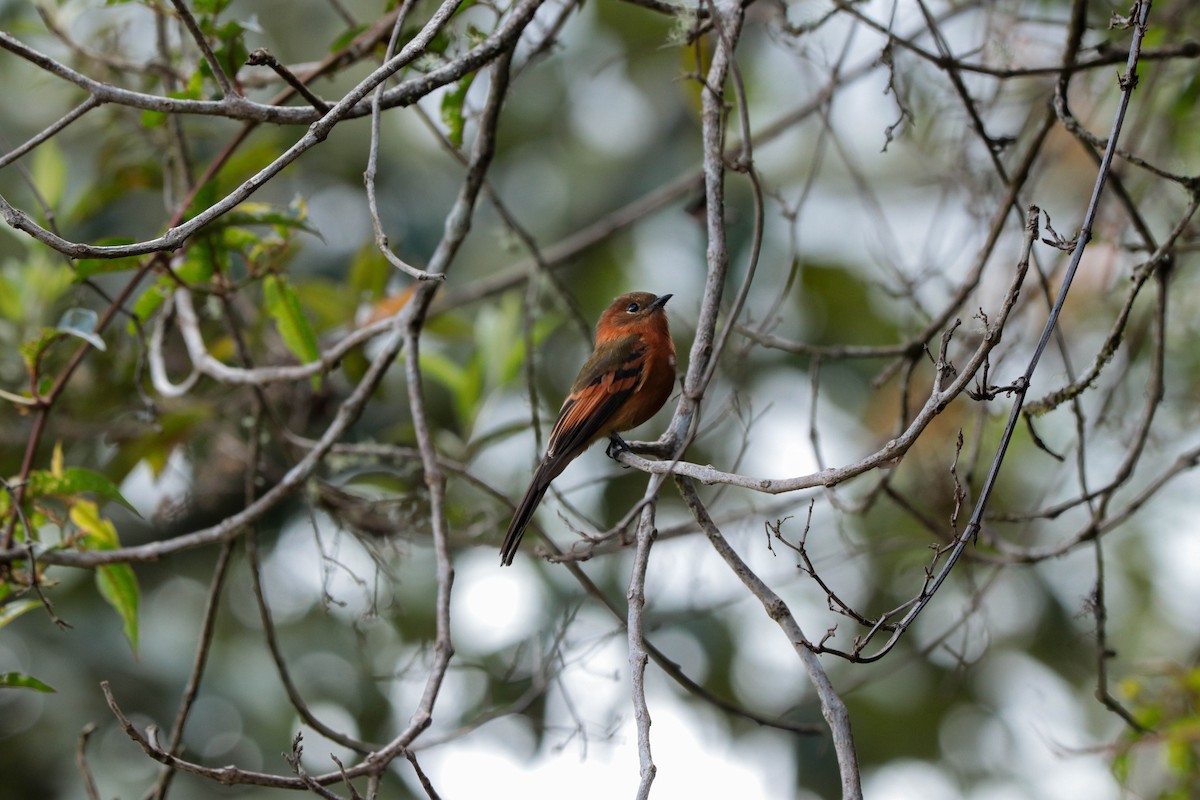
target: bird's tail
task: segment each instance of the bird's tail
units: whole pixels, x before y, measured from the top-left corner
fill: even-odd
[[[500,552],[502,566],[511,565],[524,533],[532,518],[535,511],[547,490],[550,484],[550,480],[542,480],[542,475],[535,475],[523,498],[518,505],[507,530]]]

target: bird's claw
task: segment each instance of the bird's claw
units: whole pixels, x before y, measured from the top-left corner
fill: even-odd
[[[618,435],[614,433],[609,436],[609,443],[606,449],[606,455],[616,461],[620,453],[630,451],[629,445]]]

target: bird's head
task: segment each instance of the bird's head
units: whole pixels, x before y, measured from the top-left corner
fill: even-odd
[[[647,292],[633,292],[618,296],[602,314],[597,325],[597,342],[610,338],[625,335],[634,331],[650,329],[665,335],[668,334],[667,319],[664,309],[665,304],[672,296],[671,294],[657,295]]]

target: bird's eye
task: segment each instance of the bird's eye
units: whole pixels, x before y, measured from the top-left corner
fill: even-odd
[[[628,313],[636,313],[640,308],[638,303],[634,302],[628,305],[626,309]]]

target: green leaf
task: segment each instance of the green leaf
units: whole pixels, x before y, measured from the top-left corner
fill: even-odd
[[[1119,784],[1123,786],[1127,784],[1130,772],[1130,755],[1127,751],[1114,757],[1112,764],[1112,770],[1114,777]]]
[[[132,314],[139,322],[143,323],[157,311],[174,290],[175,284],[173,280],[165,276],[148,288],[138,297],[133,306]],[[136,328],[131,321],[127,327],[130,335],[136,335]]]
[[[365,298],[372,301],[383,297],[393,270],[387,260],[376,246],[372,243],[363,246],[355,255],[350,265],[348,283],[357,301]]]
[[[455,361],[439,353],[433,351],[422,349],[420,353],[420,368],[423,374],[446,388],[450,393],[456,397],[466,391],[469,383],[465,368]]]
[[[524,341],[522,337],[514,335],[510,342],[508,350],[500,364],[495,378],[499,385],[505,385],[517,378],[525,361],[526,353]],[[561,326],[561,320],[551,317],[545,317],[535,320],[532,333],[533,346],[539,345]]]
[[[296,287],[296,291],[315,331],[322,332],[345,325],[354,318],[357,307],[356,298],[344,281],[332,281],[321,278],[311,278]]]
[[[150,129],[158,128],[165,124],[167,117],[165,112],[150,110],[144,110],[140,116],[140,123],[143,128]]]
[[[224,10],[228,5],[231,0],[195,0],[194,6],[196,14],[210,14],[215,16]]]
[[[176,268],[176,276],[189,284],[194,284],[209,281],[217,269],[226,272],[229,267],[229,250],[224,245],[223,237],[207,231],[193,239],[192,246],[188,248],[182,263]]]
[[[341,50],[347,46],[360,34],[369,28],[364,24],[360,24],[349,28],[333,40],[329,47],[329,52],[335,53]]]
[[[1181,775],[1190,774],[1194,767],[1195,757],[1192,751],[1192,744],[1187,737],[1178,736],[1173,729],[1171,738],[1166,741],[1164,754],[1167,765],[1170,770]]]
[[[54,693],[56,690],[34,677],[14,672],[0,673],[0,688],[25,688],[46,693]]]
[[[477,73],[468,73],[455,84],[454,88],[443,95],[441,105],[441,116],[448,129],[447,137],[456,148],[462,147],[465,124],[465,118],[463,108],[466,96]]]
[[[108,564],[97,567],[96,582],[101,595],[119,615],[122,620],[124,632],[136,656],[138,649],[138,612],[140,592],[135,574],[129,564]],[[114,550],[120,547],[117,531],[111,520],[101,517],[97,505],[89,501],[80,501],[73,505],[68,516],[84,535],[83,545],[86,549],[98,551]]]
[[[72,498],[84,493],[95,494],[107,500],[115,501],[136,514],[136,510],[121,494],[115,484],[102,474],[83,467],[68,467],[58,475],[45,471],[35,471],[30,474],[26,490],[26,497],[31,499],[39,497],[52,496],[67,498]]]
[[[27,370],[32,373],[42,354],[50,344],[59,338],[62,334],[51,328],[42,328],[39,338],[21,343],[18,348],[25,362]]]
[[[483,367],[479,356],[470,359],[466,365],[460,365],[444,355],[436,352],[423,350],[420,355],[420,365],[422,372],[445,387],[451,395],[456,415],[466,426],[474,417],[482,391],[483,379]]]
[[[19,291],[20,284],[15,273],[11,274],[7,268],[0,276],[0,318],[14,321],[20,319],[24,310]]]
[[[115,527],[111,521],[101,516],[98,507],[94,502],[83,500],[73,504],[69,515],[71,520],[80,530],[84,535],[84,541],[85,549],[99,551],[119,549],[119,539]]]
[[[293,288],[283,277],[276,275],[268,275],[264,280],[264,299],[267,313],[274,321],[279,333],[285,344],[302,362],[308,363],[319,359],[319,350],[316,336],[303,312],[297,294]],[[319,383],[319,376],[314,376],[314,386]]]
[[[217,33],[224,44],[215,50],[214,54],[225,71],[227,75],[236,75],[241,66],[246,63],[249,53],[249,48],[245,45],[243,36],[244,30],[240,23],[230,22]],[[236,33],[225,34],[236,27]]]
[[[40,603],[33,600],[26,600],[12,602],[0,608],[0,629],[25,613],[33,609],[40,607]]]
[[[234,209],[214,223],[212,227],[224,227],[254,225],[271,225],[289,229],[297,229],[319,236],[317,229],[308,223],[306,214],[302,207],[291,207],[283,209],[264,203],[242,203]]]
[[[262,256],[277,246],[278,242],[270,238],[265,238],[259,234],[245,227],[232,226],[221,229],[220,250],[224,253],[241,253],[246,256],[249,261],[254,262],[262,260]],[[268,257],[265,263],[271,263]],[[222,271],[226,270],[223,263]]]
[[[96,575],[96,582],[101,595],[118,613],[122,620],[123,631],[135,655],[138,653],[138,609],[140,593],[135,573],[129,564],[109,564],[98,567]]]

